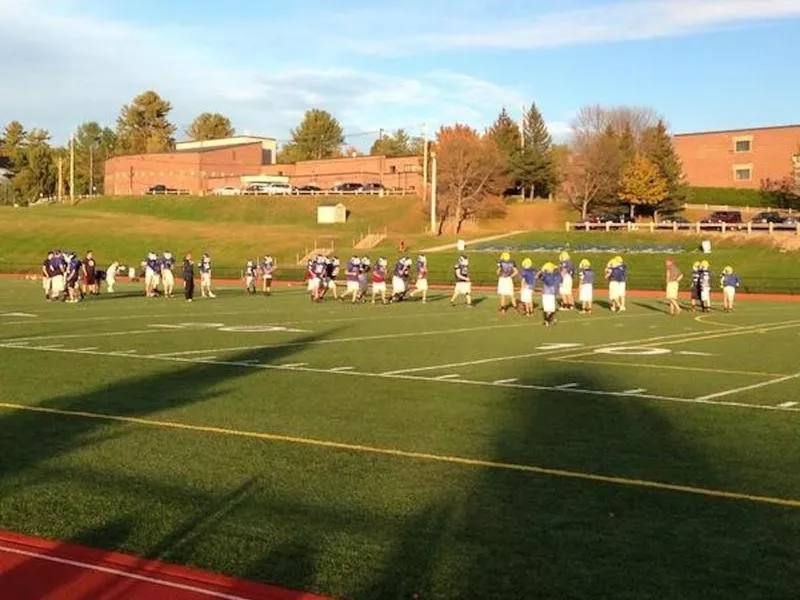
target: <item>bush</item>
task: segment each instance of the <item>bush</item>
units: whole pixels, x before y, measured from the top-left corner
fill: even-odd
[[[769,205],[766,199],[758,189],[719,188],[707,187],[692,187],[690,190],[690,199],[688,203],[698,205],[724,205],[745,207],[750,206],[756,207]]]

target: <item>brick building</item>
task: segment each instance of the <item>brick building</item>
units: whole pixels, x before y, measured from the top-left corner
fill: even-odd
[[[792,174],[794,156],[800,154],[800,124],[748,129],[679,134],[674,136],[675,148],[682,162],[685,175],[690,185],[700,187],[721,187],[758,189],[763,179],[779,179]]]
[[[292,164],[274,165],[262,167],[261,174],[287,176],[293,186],[314,185],[327,190],[337,184],[351,182],[363,184],[370,183],[381,183],[384,187],[417,191],[422,188],[422,157],[415,156],[397,157],[373,156],[366,155],[322,160],[304,161]]]
[[[151,186],[162,185],[172,189],[184,190],[192,194],[203,194],[215,188],[230,185],[239,186],[243,175],[259,174],[262,168],[275,163],[277,144],[274,139],[238,136],[221,140],[178,143],[174,152],[119,156],[109,159],[105,164],[105,193],[109,195],[137,195],[145,193]]]
[[[105,165],[105,192],[109,195],[138,195],[146,193],[149,188],[160,185],[198,195],[207,194],[217,188],[228,186],[240,188],[262,176],[266,179],[289,181],[294,186],[312,184],[326,190],[340,183],[380,183],[385,187],[414,191],[422,188],[422,157],[360,156],[275,165],[277,147],[274,139],[240,136],[221,140],[178,143],[174,152],[121,156],[109,159]]]

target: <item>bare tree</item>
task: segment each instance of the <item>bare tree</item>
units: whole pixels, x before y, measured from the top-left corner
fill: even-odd
[[[580,211],[583,219],[587,217],[590,207],[603,202],[615,200],[620,173],[623,165],[623,160],[618,139],[608,130],[606,133],[584,140],[580,152],[570,155],[564,167],[564,189],[568,200],[573,207]]]
[[[617,106],[605,107],[598,105],[591,105],[580,108],[571,124],[574,145],[580,146],[588,139],[594,138],[606,132],[609,128],[619,135],[628,128],[632,134],[637,143],[645,130],[654,126],[661,120],[661,116],[653,109],[648,107]]]

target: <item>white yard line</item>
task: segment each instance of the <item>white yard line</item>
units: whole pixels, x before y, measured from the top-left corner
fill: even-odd
[[[573,383],[560,384],[562,385],[554,386],[558,389],[563,390],[568,389],[575,388],[579,386],[579,384],[575,382],[571,382]]]
[[[3,341],[2,343],[15,343],[57,339],[74,339],[94,337],[107,337],[131,335],[135,335],[149,333],[157,333],[152,329],[144,330],[122,331],[112,332],[86,333],[76,334],[59,334],[38,336],[15,338]]]
[[[794,407],[798,405],[798,402],[794,401],[790,402],[787,402],[777,405],[781,408],[790,408]]]
[[[636,394],[620,391],[595,390],[579,388],[569,388],[563,389],[553,386],[445,378],[445,379],[404,374],[392,375],[377,373],[350,371],[332,371],[328,369],[270,364],[254,364],[244,361],[238,362],[234,361],[210,360],[200,361],[193,358],[169,357],[150,355],[117,354],[95,351],[79,351],[68,349],[48,349],[40,347],[19,347],[18,350],[25,350],[107,357],[150,360],[172,362],[190,365],[211,365],[228,366],[289,372],[296,372],[369,378],[486,387],[499,387],[511,389],[530,390],[568,394],[660,401],[694,405],[720,406],[771,411],[800,413],[800,408],[753,404],[728,401],[715,401],[712,397],[686,398],[640,393]],[[796,377],[800,377],[798,373],[782,380]],[[780,383],[779,379],[768,383]]]
[[[331,368],[330,371],[331,372],[337,373],[354,370],[354,366],[341,366],[339,367]]]
[[[782,383],[796,379],[800,376],[800,372],[794,374],[758,383],[731,389],[695,398],[698,401],[705,401],[728,396],[765,387]],[[777,408],[787,408],[784,406],[780,406]]]
[[[627,390],[622,393],[624,394],[637,395],[643,393],[647,390],[643,388],[637,388],[635,389]]]
[[[511,379],[507,379],[497,380],[493,382],[494,385],[498,385],[509,384],[518,382],[518,378],[509,378]]]

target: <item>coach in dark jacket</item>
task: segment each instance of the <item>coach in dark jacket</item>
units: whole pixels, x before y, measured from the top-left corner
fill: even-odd
[[[182,273],[184,284],[184,294],[186,301],[190,302],[193,300],[194,288],[194,265],[191,253],[187,253],[184,259]]]

